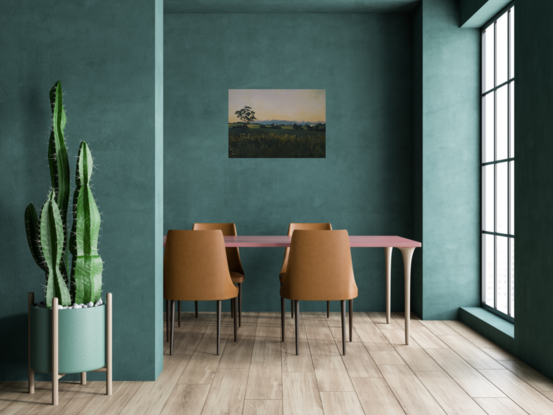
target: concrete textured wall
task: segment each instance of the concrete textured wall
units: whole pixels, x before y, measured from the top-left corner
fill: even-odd
[[[161,331],[161,319],[160,262],[156,264],[155,247],[161,243],[161,226],[155,234],[156,204],[162,210],[161,192],[156,194],[155,0],[86,1],[64,2],[62,7],[53,7],[50,3],[32,0],[3,2],[0,17],[0,49],[2,53],[0,84],[0,167],[2,200],[0,206],[0,283],[2,300],[0,304],[0,380],[23,380],[27,378],[27,293],[33,291],[41,298],[45,275],[33,262],[27,244],[24,227],[24,207],[31,201],[41,207],[50,185],[47,157],[47,143],[52,124],[48,95],[50,87],[58,80],[62,80],[68,121],[66,131],[73,187],[77,151],[80,140],[88,141],[97,168],[93,175],[93,191],[102,215],[99,249],[104,262],[103,293],[112,292],[114,300],[114,380],[154,380],[161,370]],[[91,374],[92,379],[101,379],[104,374]]]
[[[165,229],[191,229],[193,222],[236,222],[239,235],[286,235],[289,222],[331,222],[335,229],[347,229],[352,234],[394,234],[412,237],[412,71],[411,18],[405,14],[248,14],[167,14],[165,25]],[[326,89],[327,133],[326,159],[228,159],[228,90],[241,88]],[[247,311],[280,311],[278,274],[282,263],[283,249],[241,249],[246,276],[242,308]],[[360,293],[355,306],[357,310],[383,310],[385,302],[384,251],[379,249],[353,249],[353,260]],[[393,294],[392,303],[395,310],[403,310],[403,266],[399,251],[394,254]],[[304,310],[324,310],[325,303],[305,303]],[[215,303],[204,303],[202,309],[214,311]],[[337,302],[331,309],[340,310]]]

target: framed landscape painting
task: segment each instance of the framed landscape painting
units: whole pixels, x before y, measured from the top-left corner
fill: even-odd
[[[235,89],[229,91],[228,129],[229,137],[228,149],[230,158],[326,158],[326,89]]]

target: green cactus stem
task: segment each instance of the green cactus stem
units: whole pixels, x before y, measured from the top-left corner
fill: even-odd
[[[77,165],[76,186],[74,197],[74,217],[71,235],[70,249],[73,257],[72,280],[75,284],[75,302],[80,303],[95,302],[100,299],[101,293],[103,262],[98,254],[97,245],[101,220],[99,212],[90,187],[90,182],[93,166],[93,160],[87,144],[83,141],[80,146]]]
[[[58,297],[61,305],[67,306],[71,304],[71,297],[66,283],[60,270],[60,264],[62,260],[63,248],[65,241],[65,237],[63,224],[59,208],[55,200],[54,191],[51,191],[42,209],[39,221],[40,237],[40,247],[44,257],[47,268],[46,303],[47,307],[52,308],[52,297]]]
[[[65,224],[67,215],[70,192],[70,175],[68,157],[64,135],[63,136],[66,123],[66,116],[63,105],[63,98],[61,82],[58,81],[51,89],[49,95],[52,108],[53,128],[50,137],[48,151],[48,157],[52,187],[55,191],[56,201],[59,207],[63,222]]]
[[[25,211],[25,223],[27,239],[32,256],[37,265],[48,275],[48,268],[46,264],[45,260],[40,247],[40,232],[38,222],[38,218],[35,206],[31,202],[27,207]]]
[[[68,206],[70,194],[70,175],[68,155],[65,143],[64,132],[67,120],[63,104],[63,95],[61,83],[59,80],[51,89],[49,95],[52,111],[53,126],[49,141],[48,152],[48,157],[52,187],[56,196],[56,201],[59,207],[64,227],[64,233],[67,234],[67,222]],[[61,271],[65,281],[68,282],[66,265],[67,259],[67,237],[63,249],[63,260],[60,266]]]

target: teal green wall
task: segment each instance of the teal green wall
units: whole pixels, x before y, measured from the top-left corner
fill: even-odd
[[[165,13],[288,13],[292,14],[299,13],[371,13],[394,12],[412,12],[420,0],[257,0],[253,1],[247,0],[165,0]]]
[[[550,298],[553,291],[553,280],[551,271],[553,266],[553,238],[553,217],[552,213],[553,199],[553,172],[551,158],[553,151],[553,54],[553,27],[550,22],[553,11],[553,2],[546,0],[527,0],[516,3],[515,34],[515,74],[516,78],[515,125],[515,157],[516,161],[515,196],[515,340],[518,344],[521,359],[533,366],[549,377],[553,379],[553,357],[551,353],[553,334],[550,323],[553,319],[553,303]]]
[[[157,378],[163,369],[163,315],[164,311],[163,290],[163,257],[164,251],[162,242],[164,235],[164,225],[163,221],[164,205],[164,178],[163,174],[164,168],[163,152],[164,148],[163,137],[164,115],[163,81],[164,75],[164,25],[164,0],[155,0],[155,153],[155,229],[154,233],[155,255],[155,358],[155,378]]]
[[[423,210],[422,187],[423,183],[422,168],[422,156],[423,132],[422,128],[423,124],[423,87],[422,83],[423,69],[423,56],[422,52],[423,34],[422,7],[418,7],[413,15],[412,31],[413,53],[413,236],[415,240],[422,241],[423,237]],[[421,251],[417,255],[413,255],[412,266],[411,295],[411,301],[412,311],[419,316],[423,316],[423,287],[422,272],[423,256]]]
[[[412,237],[412,52],[410,15],[358,14],[235,15],[165,14],[165,229],[190,229],[194,222],[236,222],[239,234],[283,235],[291,222],[331,222],[335,229],[347,229],[352,234],[388,234]],[[328,125],[326,159],[228,159],[228,90],[241,88],[326,88]],[[283,249],[241,249],[245,273],[243,308],[247,311],[280,311],[278,274],[282,263]],[[384,254],[382,249],[352,249],[355,274],[360,293],[355,308],[359,310],[383,310],[385,305]],[[400,252],[395,251],[393,267],[393,310],[403,310],[403,267]],[[304,310],[324,310],[324,303],[305,304]],[[214,311],[215,303],[204,303],[201,309]],[[340,310],[337,302],[332,310]]]
[[[489,21],[499,12],[505,7],[514,0],[460,0],[460,18],[459,27],[478,29],[485,25]]]
[[[0,380],[27,380],[27,293],[33,290],[40,299],[45,276],[34,263],[28,250],[24,229],[23,212],[30,200],[41,207],[50,186],[47,159],[47,144],[51,122],[48,92],[55,81],[62,80],[68,121],[66,132],[73,176],[76,152],[80,139],[89,143],[97,168],[93,176],[94,192],[103,219],[99,247],[104,262],[103,292],[113,292],[114,308],[114,380],[154,380],[159,370],[161,309],[160,282],[160,263],[156,264],[156,246],[161,244],[161,228],[155,230],[156,202],[158,207],[157,218],[162,220],[161,188],[156,192],[156,147],[156,115],[155,0],[67,1],[57,7],[43,0],[3,1],[0,16],[0,49],[3,55],[0,70],[0,112],[3,116],[0,126],[0,192],[2,199],[0,203],[0,278],[1,282],[0,321]],[[92,379],[101,379],[104,374],[91,374]]]
[[[415,73],[415,85],[414,112],[421,115],[414,123],[414,181],[415,185],[414,210],[416,237],[422,240],[422,258],[415,260],[412,295],[414,311],[425,319],[457,319],[459,307],[480,305],[479,240],[479,142],[479,71],[479,30],[459,30],[459,4],[453,0],[423,0],[414,16]]]

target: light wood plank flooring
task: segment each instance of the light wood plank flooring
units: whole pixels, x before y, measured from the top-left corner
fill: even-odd
[[[183,313],[181,327],[175,328],[174,353],[171,357],[165,342],[164,370],[156,382],[114,382],[113,397],[104,396],[105,382],[90,382],[85,386],[69,382],[60,382],[60,406],[55,408],[49,405],[51,399],[50,382],[37,382],[35,395],[26,394],[26,382],[0,382],[0,414],[145,414],[150,415],[189,414],[215,415],[220,414],[253,415],[363,414],[368,415],[403,414],[408,415],[449,414],[553,414],[553,382],[504,351],[460,322],[450,321],[420,321],[413,315],[411,345],[403,345],[403,314],[393,312],[391,324],[386,324],[384,313],[354,313],[353,343],[347,342],[347,355],[342,357],[340,313],[332,313],[329,320],[324,313],[301,313],[300,340],[300,356],[295,356],[294,321],[286,314],[286,341],[281,343],[280,313],[243,313],[237,344],[233,340],[233,325],[229,313],[223,315],[220,356],[216,355],[216,321],[214,313],[202,313],[197,320],[192,313]]]

